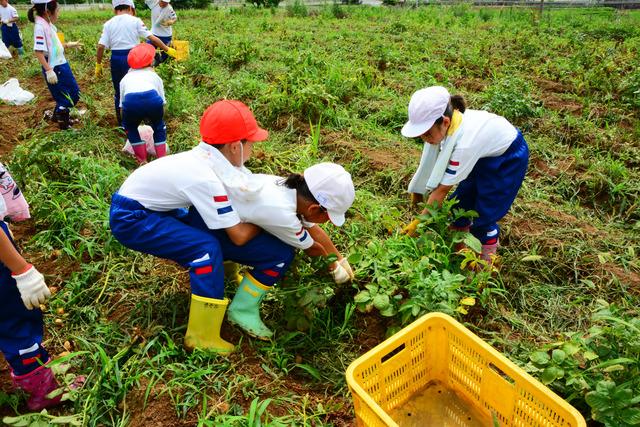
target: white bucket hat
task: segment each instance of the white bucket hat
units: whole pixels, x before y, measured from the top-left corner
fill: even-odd
[[[355,191],[351,176],[342,166],[328,162],[324,162],[312,166],[306,169],[303,174],[310,191],[319,204],[327,210],[331,222],[337,226],[343,225],[345,221],[345,213],[351,206],[355,198]]]
[[[403,127],[401,131],[402,135],[409,138],[419,137],[430,129],[437,120],[442,117],[450,101],[450,95],[446,88],[439,86],[432,86],[416,91],[412,96],[408,108],[408,114],[409,120]]]
[[[129,6],[134,9],[135,9],[135,4],[133,0],[112,0],[112,6],[115,10],[115,8],[122,5]]]

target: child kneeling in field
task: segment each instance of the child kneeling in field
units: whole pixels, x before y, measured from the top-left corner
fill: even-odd
[[[35,411],[58,404],[62,395],[52,398],[46,396],[59,387],[52,371],[47,365],[50,359],[49,355],[42,345],[43,335],[43,316],[39,306],[48,299],[51,294],[41,273],[24,259],[18,251],[8,226],[3,219],[8,218],[14,221],[21,221],[29,218],[28,205],[14,181],[2,164],[0,165],[0,242],[0,350],[10,366],[12,380],[16,387],[26,392],[30,396],[27,405],[30,410]]]
[[[354,279],[354,274],[346,258],[342,256],[325,231],[316,224],[330,222],[340,227],[345,221],[345,213],[354,201],[355,193],[350,174],[341,166],[333,163],[319,163],[308,168],[301,174],[291,174],[286,178],[271,175],[251,174],[248,170],[235,168],[220,154],[215,153],[212,161],[241,220],[256,225],[288,246],[292,252],[296,249],[300,249],[310,256],[326,256],[334,253],[339,259],[328,268],[336,284],[342,284]],[[228,320],[254,337],[268,340],[274,333],[261,321],[260,304],[265,295],[285,274],[289,264],[264,267],[256,266],[244,276],[228,309]],[[230,253],[224,258],[243,264],[257,254],[245,253]],[[207,227],[195,209],[190,211],[190,224],[202,230]],[[221,232],[211,230],[220,239],[226,238]],[[259,249],[269,250],[266,246]]]
[[[154,71],[151,66],[154,60],[155,49],[152,45],[144,43],[136,46],[128,53],[128,63],[130,69],[120,82],[120,106],[122,113],[123,124],[137,160],[140,164],[146,163],[147,159],[146,145],[139,133],[138,126],[146,120],[153,130],[155,152],[158,158],[165,156],[166,152],[166,126],[163,119],[164,109],[166,102],[162,80]]]

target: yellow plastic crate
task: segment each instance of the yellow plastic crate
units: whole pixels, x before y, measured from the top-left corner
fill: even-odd
[[[177,55],[175,59],[178,61],[184,61],[188,59],[189,57],[189,43],[188,41],[180,40],[173,40],[172,43],[173,47],[176,49],[176,53]]]
[[[357,426],[398,426],[400,418],[413,415],[413,425],[465,426],[485,425],[492,426],[496,420],[500,426],[535,427],[574,427],[586,426],[585,420],[577,410],[448,315],[440,313],[430,313],[417,320],[351,363],[346,372],[347,381],[353,397]],[[438,404],[438,421],[421,415],[416,406],[417,397],[430,399],[427,392],[432,386],[435,394],[444,391],[456,398]],[[480,415],[472,423],[471,413]],[[425,399],[418,403],[424,411]],[[396,421],[390,416],[393,411]],[[402,418],[403,422],[410,418]]]

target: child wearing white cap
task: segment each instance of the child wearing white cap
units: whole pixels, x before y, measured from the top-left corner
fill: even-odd
[[[120,82],[129,69],[127,58],[130,50],[138,44],[141,38],[147,39],[155,46],[163,50],[170,56],[175,57],[176,53],[175,49],[169,47],[148,30],[140,18],[135,17],[135,5],[133,0],[112,0],[115,15],[103,25],[103,31],[98,43],[96,59],[95,74],[97,78],[102,72],[102,61],[105,49],[111,49],[111,58],[110,62],[111,74],[114,90],[114,104],[117,122],[122,125],[120,106]]]
[[[17,51],[19,56],[24,55],[24,49],[19,30],[17,24],[20,18],[15,8],[9,4],[7,0],[0,0],[0,11],[1,31],[2,41],[6,46],[8,48],[14,47]]]
[[[151,30],[153,34],[169,46],[172,40],[173,31],[172,27],[177,20],[177,16],[169,0],[145,0],[146,5],[151,9],[151,17],[152,25]],[[169,57],[165,52],[157,56],[155,66],[163,62]]]
[[[519,130],[503,117],[485,111],[467,110],[464,98],[450,95],[444,87],[432,86],[413,93],[408,107],[409,119],[402,129],[402,135],[411,138],[420,137],[425,143],[420,165],[409,186],[413,201],[422,200],[423,195],[428,193],[427,204],[437,203],[441,204],[452,188],[458,186],[450,197],[458,199],[458,207],[476,211],[480,216],[472,221],[465,218],[455,222],[451,227],[457,230],[470,232],[482,242],[482,259],[491,263],[496,253],[499,239],[499,227],[497,222],[507,214],[524,180],[528,164],[529,152],[527,144]],[[415,220],[403,230],[412,235],[415,231],[419,220]]]
[[[301,249],[311,257],[335,254],[339,259],[330,266],[330,272],[336,284],[342,284],[354,279],[354,273],[346,258],[342,256],[328,235],[316,224],[330,222],[339,227],[344,224],[346,211],[350,208],[355,198],[355,192],[351,176],[342,166],[327,162],[314,165],[308,168],[301,174],[291,174],[286,178],[271,175],[253,174],[243,168],[234,168],[216,153],[215,168],[219,173],[231,202],[242,221],[255,224],[293,249]],[[284,263],[267,268],[255,268],[245,275],[228,309],[228,320],[258,339],[269,339],[273,334],[262,321],[260,314],[260,304],[265,295],[286,272],[288,264]],[[192,210],[189,216],[189,224],[205,230],[204,221]],[[234,186],[233,181],[247,179],[249,184]],[[259,251],[269,251],[268,244],[255,248]]]
[[[28,20],[34,23],[34,47],[35,55],[42,67],[42,72],[50,92],[56,102],[56,106],[52,118],[57,121],[60,128],[64,130],[71,128],[70,110],[78,102],[80,91],[71,69],[64,55],[64,49],[81,46],[78,42],[62,43],[57,34],[56,24],[59,14],[59,7],[56,0],[32,0],[33,7],[28,12]]]

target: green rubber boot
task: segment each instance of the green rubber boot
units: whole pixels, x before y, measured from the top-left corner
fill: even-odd
[[[262,322],[260,315],[260,307],[262,299],[271,288],[260,283],[247,272],[239,285],[238,289],[227,311],[229,322],[241,328],[251,336],[263,340],[270,340],[274,333]]]

